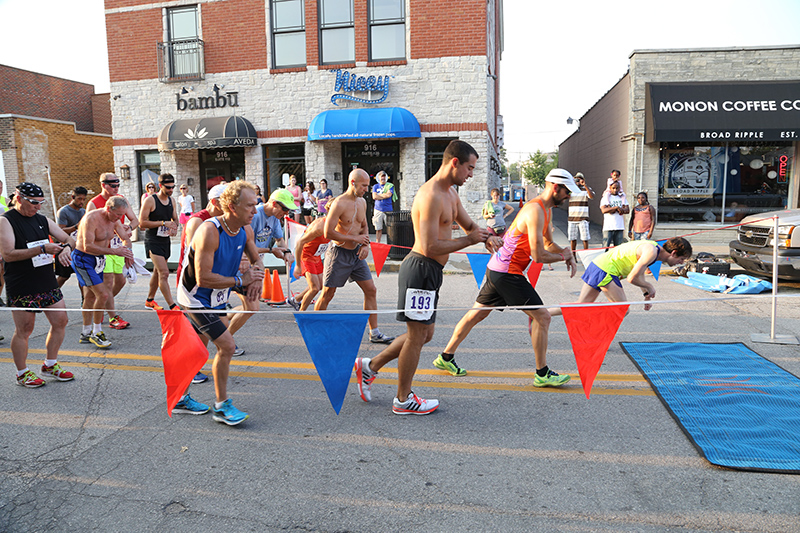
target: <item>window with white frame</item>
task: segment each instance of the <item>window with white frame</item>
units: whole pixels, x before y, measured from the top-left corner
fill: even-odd
[[[204,68],[203,63],[202,46],[199,35],[198,12],[197,4],[166,9],[168,42],[169,74],[171,79],[197,79],[202,78]]]
[[[271,0],[272,56],[273,68],[284,68],[304,66],[306,62],[305,29],[304,0]]]
[[[318,5],[320,36],[321,64],[351,63],[355,61],[355,37],[353,0],[319,0]]]
[[[370,61],[379,61],[405,59],[405,0],[369,0],[369,39]]]

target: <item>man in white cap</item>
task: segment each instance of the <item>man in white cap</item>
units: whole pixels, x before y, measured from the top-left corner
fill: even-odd
[[[531,261],[547,264],[562,261],[566,262],[571,278],[576,274],[576,263],[569,247],[561,247],[553,243],[550,224],[552,207],[561,205],[572,194],[580,191],[571,174],[563,169],[555,168],[545,178],[546,187],[540,195],[526,203],[504,235],[504,243],[498,252],[492,255],[487,267],[486,278],[473,307],[459,322],[446,348],[434,361],[434,367],[446,370],[455,376],[464,376],[467,372],[455,363],[454,354],[458,347],[474,326],[487,317],[491,311],[483,308],[490,307],[543,305],[542,300],[526,278],[525,271]],[[540,387],[565,385],[571,378],[566,374],[559,374],[549,369],[546,358],[551,314],[546,308],[521,310],[528,316],[532,346],[535,354],[536,370],[533,386]]]

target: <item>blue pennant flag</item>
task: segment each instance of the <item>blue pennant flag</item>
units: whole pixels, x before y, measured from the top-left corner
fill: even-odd
[[[467,255],[474,277],[479,288],[480,288],[484,279],[487,266],[492,254],[478,253],[468,253]]]
[[[369,315],[365,314],[313,314],[295,313],[295,318],[307,348],[333,408],[338,415],[342,406]]]
[[[654,277],[656,281],[658,281],[661,267],[662,263],[661,261],[657,261],[648,267]],[[664,240],[657,241],[657,244],[662,247],[667,241],[666,239]]]
[[[296,264],[296,260],[291,263],[289,273],[290,271],[290,283],[292,283],[298,279],[294,277],[294,272]]]

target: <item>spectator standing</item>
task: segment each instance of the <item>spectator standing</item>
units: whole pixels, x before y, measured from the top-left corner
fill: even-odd
[[[181,225],[184,225],[195,211],[195,200],[192,195],[188,195],[188,188],[186,184],[180,185],[180,196],[178,196],[177,200],[180,207],[180,212],[179,221]]]
[[[304,188],[303,197],[302,214],[306,225],[310,224],[314,219],[313,212],[317,204],[317,199],[315,193],[315,187],[312,181],[308,180]]]
[[[156,187],[154,183],[150,182],[148,182],[145,187],[145,191],[140,199],[140,206],[143,205],[147,197],[151,195],[156,193]]]
[[[630,212],[629,204],[625,196],[621,192],[621,185],[619,181],[610,179],[608,188],[603,194],[600,204],[601,210],[604,214],[603,233],[604,231],[604,246],[608,248],[611,247],[621,245],[623,242],[625,226],[624,223],[624,215]]]
[[[332,190],[328,189],[328,185],[327,180],[323,178],[320,181],[320,189],[316,191],[317,203],[317,209],[320,216],[324,216],[327,212],[327,204],[333,199],[333,195]]]
[[[290,179],[290,184],[286,188],[293,197],[295,205],[294,213],[293,216],[296,222],[301,223],[301,210],[303,198],[302,197],[302,190],[297,183],[297,179],[295,175],[291,175],[289,179]]]
[[[630,218],[628,230],[628,237],[634,240],[651,240],[656,222],[656,212],[654,207],[649,204],[647,193],[643,191],[637,195],[637,205],[634,207],[633,214]]]
[[[387,173],[380,170],[376,176],[377,183],[372,187],[372,197],[374,201],[373,219],[373,225],[376,231],[376,242],[380,242],[384,225],[386,220],[386,213],[393,212],[393,206],[392,201],[394,196],[396,196],[393,185],[388,182],[388,177]]]
[[[582,241],[583,249],[587,249],[590,237],[589,208],[588,200],[594,199],[594,191],[586,185],[584,175],[579,171],[575,176],[575,182],[580,191],[572,194],[569,201],[568,222],[568,236],[572,252],[576,250],[578,236]]]
[[[500,236],[504,233],[506,228],[505,217],[509,215],[514,209],[500,200],[500,190],[494,187],[490,192],[491,199],[486,202],[482,210],[482,217],[486,220],[487,226],[495,235]]]
[[[58,210],[57,215],[57,224],[63,231],[76,239],[78,226],[86,211],[84,207],[88,191],[85,187],[79,186],[72,190],[72,201]],[[54,261],[57,282],[59,289],[70,278],[74,271],[71,267],[62,265],[60,261]]]

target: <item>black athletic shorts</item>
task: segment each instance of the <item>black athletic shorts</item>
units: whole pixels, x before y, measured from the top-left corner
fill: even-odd
[[[543,305],[542,300],[524,275],[496,272],[487,268],[484,285],[482,287],[476,300],[479,304],[492,307]]]
[[[145,248],[147,258],[152,254],[164,257],[165,259],[169,259],[171,252],[171,244],[169,238],[164,238],[164,241],[145,240]]]
[[[398,309],[405,309],[405,312],[398,312],[395,318],[399,321],[413,321],[425,324],[434,324],[436,316],[435,310],[438,305],[439,290],[443,281],[443,266],[436,261],[420,254],[412,251],[406,257],[402,263],[398,275]],[[415,318],[406,313],[429,313],[433,311],[428,318]],[[420,291],[427,291],[434,294],[421,293]]]

